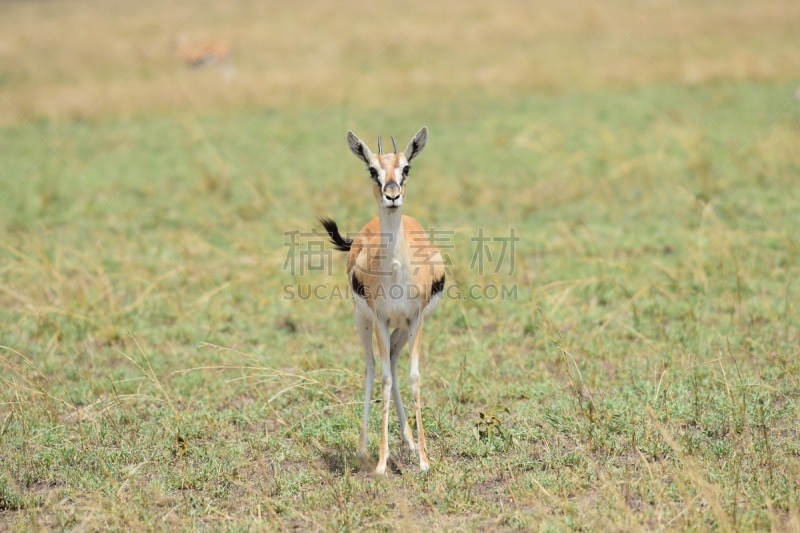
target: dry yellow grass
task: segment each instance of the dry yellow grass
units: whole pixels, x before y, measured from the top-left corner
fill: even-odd
[[[176,111],[225,110],[254,106],[320,106],[332,103],[371,106],[477,93],[501,96],[541,89],[563,91],[575,86],[594,87],[676,82],[690,84],[729,79],[785,81],[800,77],[800,3],[793,0],[759,2],[615,1],[519,2],[470,3],[454,2],[327,2],[316,0],[299,5],[283,3],[200,1],[157,2],[150,0],[105,3],[87,0],[5,3],[0,21],[0,124],[39,118],[127,117],[134,114]],[[181,34],[196,41],[222,38],[234,46],[237,76],[229,81],[216,70],[189,71],[180,63],[173,39]]]

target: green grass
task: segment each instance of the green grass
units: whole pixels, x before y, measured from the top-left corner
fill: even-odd
[[[281,529],[476,530],[492,528],[548,530],[649,529],[790,530],[800,527],[799,284],[800,156],[796,150],[800,111],[789,84],[734,83],[680,88],[664,86],[492,98],[470,95],[363,113],[355,106],[281,110],[75,123],[42,121],[0,129],[0,504],[1,529]],[[295,277],[284,270],[286,231],[311,229],[317,215],[331,216],[352,232],[376,214],[367,177],[344,144],[348,127],[373,144],[378,133],[405,141],[424,123],[430,128],[430,143],[414,166],[405,213],[452,235],[450,285],[517,285],[516,300],[447,300],[425,327],[421,364],[424,413],[432,470],[425,476],[398,442],[396,420],[391,421],[393,465],[387,480],[374,478],[380,409],[371,411],[371,462],[361,464],[355,453],[363,394],[363,362],[349,301],[284,300],[284,284],[345,284],[343,257],[335,256],[332,277],[318,271]],[[471,271],[472,238],[483,227],[486,235],[507,237],[512,226],[518,236],[514,274]],[[477,440],[473,430],[480,414],[498,405],[510,410],[497,416],[510,439]],[[406,357],[401,362],[401,393],[410,405]]]

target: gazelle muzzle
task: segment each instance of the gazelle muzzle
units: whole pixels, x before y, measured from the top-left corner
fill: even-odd
[[[390,182],[385,185],[383,189],[383,193],[386,199],[390,201],[395,201],[401,197],[402,191],[400,186],[395,182]]]

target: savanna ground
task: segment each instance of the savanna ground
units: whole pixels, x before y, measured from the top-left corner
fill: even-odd
[[[800,530],[800,308],[800,183],[800,104],[792,98],[800,75],[800,3],[789,1],[486,3],[435,2],[177,3],[63,1],[2,3],[0,10],[0,530],[70,529],[473,530]],[[363,360],[348,300],[285,299],[285,285],[345,285],[343,257],[334,256],[332,273],[289,271],[286,231],[311,231],[317,215],[330,215],[351,232],[376,214],[367,174],[345,147],[344,132],[350,127],[373,146],[378,133],[406,142],[423,123],[430,128],[429,146],[414,164],[405,213],[451,236],[449,287],[516,286],[515,298],[448,298],[426,325],[421,366],[424,415],[433,469],[421,476],[414,457],[401,450],[394,418],[391,473],[375,478],[380,404],[372,408],[370,456],[364,463],[355,454],[363,395]],[[173,36],[220,38],[234,44],[237,75],[228,80],[215,68],[189,72],[177,60]],[[513,266],[471,268],[480,227],[487,237],[517,236]],[[475,436],[480,414],[494,410],[498,419]],[[402,396],[410,407],[405,356],[400,369]]]

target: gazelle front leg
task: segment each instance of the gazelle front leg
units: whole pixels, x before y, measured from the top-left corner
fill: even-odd
[[[382,383],[383,411],[381,441],[378,464],[376,468],[376,473],[381,475],[385,474],[389,452],[388,445],[389,441],[388,432],[388,427],[390,403],[392,392],[392,377],[390,351],[390,337],[389,328],[387,324],[378,318],[373,323],[376,334],[376,338],[381,359],[382,375]]]
[[[412,321],[409,330],[410,362],[410,382],[415,408],[418,437],[418,448],[420,463],[420,469],[424,472],[428,470],[429,466],[427,455],[427,450],[422,421],[421,410],[420,387],[419,358],[419,351],[423,321],[421,315],[418,315],[416,319]]]
[[[375,368],[372,344],[372,335],[373,331],[372,322],[372,318],[365,316],[356,306],[355,317],[355,321],[357,330],[362,343],[365,361],[365,396],[364,401],[362,425],[358,443],[358,453],[363,458],[367,458],[368,430],[368,423],[372,392],[374,383],[374,378]]]
[[[397,377],[397,365],[400,353],[408,340],[408,331],[397,327],[392,333],[390,341],[390,351],[392,382],[392,396],[398,418],[403,443],[411,452],[415,452],[416,448],[410,426],[408,423],[399,390],[399,381]]]

